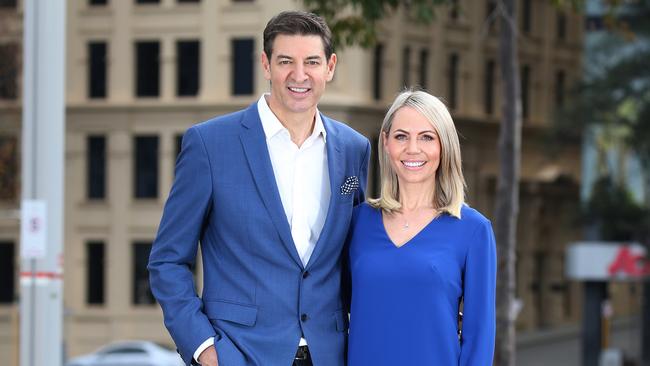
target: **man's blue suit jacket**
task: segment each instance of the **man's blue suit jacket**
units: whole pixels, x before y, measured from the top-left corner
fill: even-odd
[[[331,198],[324,227],[308,263],[304,268],[296,250],[277,187],[256,102],[246,109],[193,126],[184,134],[181,152],[177,161],[175,180],[165,206],[158,233],[153,245],[148,266],[152,291],[163,310],[165,323],[184,361],[190,365],[195,350],[209,337],[214,337],[220,366],[261,365],[266,366],[291,366],[301,336],[306,337],[315,366],[344,366],[348,324],[345,276],[342,272],[342,247],[346,237],[353,207],[364,200],[370,146],[367,139],[344,124],[322,116],[327,136],[326,148],[331,188]],[[200,241],[204,281],[202,297],[196,295],[191,268],[194,264]],[[343,193],[341,187],[348,177],[358,177],[360,188],[351,193]]]

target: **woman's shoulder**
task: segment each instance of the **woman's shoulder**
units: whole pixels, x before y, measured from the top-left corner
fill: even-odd
[[[380,211],[367,202],[362,202],[362,203],[354,207],[352,217],[352,222],[353,224],[360,220],[367,220]]]
[[[466,225],[471,227],[484,226],[491,226],[490,220],[484,216],[484,215],[474,208],[465,203],[461,208],[461,221]]]
[[[365,201],[360,204],[354,207],[353,211],[353,215],[356,216],[363,215],[367,215],[375,213],[379,211],[379,209],[372,206],[371,204],[366,201]]]

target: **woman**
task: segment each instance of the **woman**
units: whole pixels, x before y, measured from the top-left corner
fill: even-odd
[[[381,177],[381,198],[372,199],[356,208],[348,239],[352,289],[348,366],[415,365],[492,365],[495,330],[495,306],[496,256],[494,237],[490,222],[477,211],[464,204],[464,181],[457,133],[449,112],[440,100],[422,91],[404,91],[396,98],[383,121],[379,146]],[[463,302],[462,335],[459,329],[459,311]]]

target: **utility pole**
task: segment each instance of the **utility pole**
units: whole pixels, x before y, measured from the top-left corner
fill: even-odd
[[[65,112],[65,0],[24,0],[24,36],[23,57],[24,63],[22,121],[22,169],[20,305],[20,366],[61,366],[63,361],[62,333],[63,283],[64,152]]]

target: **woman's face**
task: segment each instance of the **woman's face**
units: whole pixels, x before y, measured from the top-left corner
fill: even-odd
[[[410,107],[402,107],[395,113],[391,129],[388,133],[383,134],[384,148],[389,157],[390,163],[397,175],[400,186],[407,184],[423,184],[428,187],[435,187],[435,177],[440,161],[441,144],[432,124],[416,110]]]

